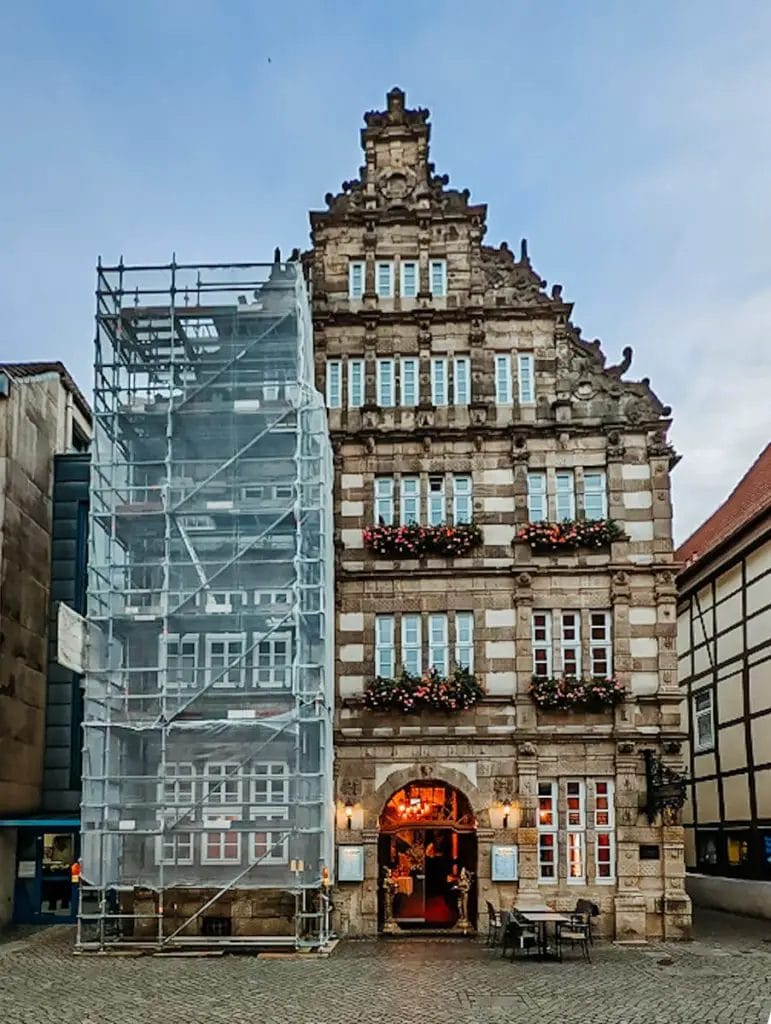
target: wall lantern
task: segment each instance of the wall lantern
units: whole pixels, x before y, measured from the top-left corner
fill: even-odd
[[[347,799],[345,803],[345,814],[347,822],[347,828],[349,831],[352,827],[353,806],[351,800]]]
[[[509,822],[509,817],[511,810],[511,804],[510,799],[506,798],[503,803],[502,811],[503,810],[502,828],[507,830]]]

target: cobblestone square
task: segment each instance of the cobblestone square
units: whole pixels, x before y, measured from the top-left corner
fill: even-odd
[[[329,958],[224,955],[219,957],[75,956],[72,951],[73,929],[61,926],[9,935],[0,945],[0,1021],[4,1024],[128,1024],[161,1021],[165,1024],[264,1022],[268,1024],[358,1024],[365,1021],[380,1024],[498,1024],[564,1024],[767,1024],[771,1010],[771,924],[712,913],[698,915],[694,942],[625,947],[596,943],[590,965],[577,958],[563,964],[505,960],[478,941],[410,939],[341,942]]]

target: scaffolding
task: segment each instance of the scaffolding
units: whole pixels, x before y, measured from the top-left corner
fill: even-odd
[[[324,403],[314,388],[311,320],[300,263],[278,261],[271,264],[130,266],[98,267],[94,453],[92,461],[88,611],[89,654],[84,696],[81,900],[77,944],[82,951],[132,943],[161,949],[187,944],[251,943],[315,948],[328,941],[334,817],[332,789],[333,607],[332,466]]]

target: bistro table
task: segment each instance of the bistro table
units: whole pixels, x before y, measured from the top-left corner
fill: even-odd
[[[570,924],[570,918],[563,914],[550,910],[521,910],[517,912],[521,919],[537,926],[539,930],[539,951],[542,958],[550,957],[547,941],[547,925],[553,922],[555,930],[555,950],[553,956],[557,956],[556,943],[556,931],[559,924],[563,923]]]

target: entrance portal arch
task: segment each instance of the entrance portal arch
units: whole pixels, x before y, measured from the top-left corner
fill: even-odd
[[[468,797],[457,787],[438,779],[418,778],[405,783],[388,798],[379,817],[379,833],[380,927],[389,931],[461,928],[465,932],[476,921],[477,825],[475,814]],[[471,878],[471,889],[463,895],[465,873]],[[387,877],[390,885],[382,884]]]

